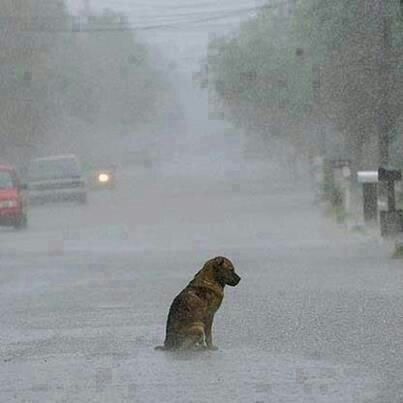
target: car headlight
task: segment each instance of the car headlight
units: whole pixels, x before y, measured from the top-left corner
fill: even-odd
[[[17,200],[2,200],[4,201],[0,201],[0,208],[14,208],[18,206]]]
[[[108,174],[104,173],[100,173],[98,176],[98,181],[101,183],[106,183],[110,181],[110,176]]]

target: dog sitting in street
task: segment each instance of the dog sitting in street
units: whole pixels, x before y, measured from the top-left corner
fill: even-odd
[[[235,272],[234,266],[230,260],[224,257],[215,257],[205,263],[202,269],[195,275],[193,279],[176,297],[173,301],[170,307],[166,327],[166,335],[164,345],[155,348],[161,350],[216,349],[212,340],[212,326],[215,314],[221,305],[223,298],[225,285],[236,286],[241,279]]]

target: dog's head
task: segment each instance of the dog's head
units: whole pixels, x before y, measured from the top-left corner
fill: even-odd
[[[235,269],[232,263],[229,259],[224,257],[219,256],[210,260],[207,264],[211,265],[213,270],[215,279],[221,284],[223,285],[236,286],[242,278],[235,273]]]

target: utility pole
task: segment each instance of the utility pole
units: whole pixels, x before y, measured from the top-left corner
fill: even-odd
[[[321,68],[319,64],[314,64],[312,68],[312,89],[313,93],[314,101],[318,109],[318,115],[320,135],[320,151],[322,155],[326,158],[327,150],[327,136],[325,124],[324,113],[321,97]]]
[[[392,41],[391,25],[392,21],[390,16],[388,16],[385,4],[385,0],[380,0],[379,6],[380,10],[379,15],[381,19],[381,36],[379,60],[379,75],[380,79],[379,86],[380,90],[379,93],[380,105],[377,114],[378,143],[379,157],[379,165],[382,167],[387,167],[389,163],[389,138],[391,126],[391,120],[389,102],[390,96],[391,59]]]

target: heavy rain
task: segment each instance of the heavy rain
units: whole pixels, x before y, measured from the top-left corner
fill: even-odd
[[[401,0],[69,0],[1,0],[0,11],[0,402],[88,402],[403,403],[403,186],[403,5]]]

